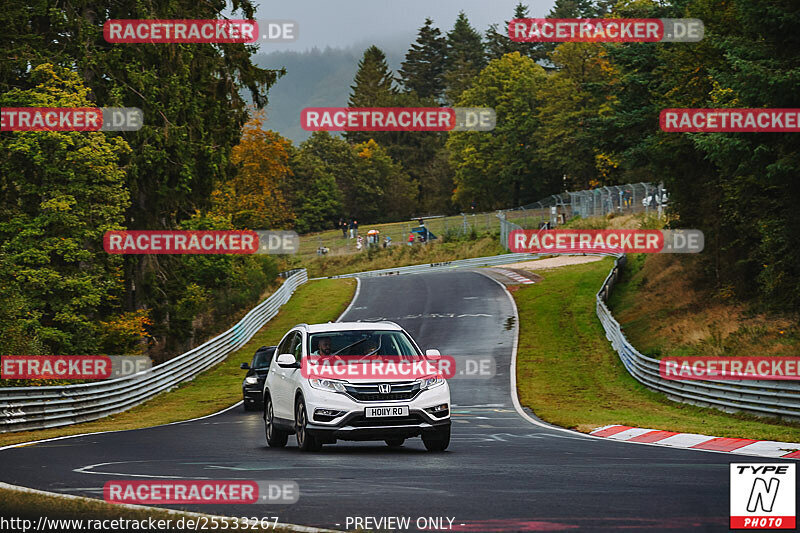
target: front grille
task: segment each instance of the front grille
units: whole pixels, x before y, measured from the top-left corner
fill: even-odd
[[[370,402],[374,402],[398,400],[411,400],[419,394],[420,390],[418,382],[413,381],[409,382],[402,382],[388,383],[391,387],[391,391],[387,393],[379,393],[379,386],[383,383],[346,384],[345,387],[349,396],[357,401]]]
[[[360,415],[355,417],[348,422],[348,425],[355,427],[366,427],[389,426],[413,426],[418,425],[423,422],[422,418],[418,415],[411,415],[403,417],[379,418],[368,418]]]
[[[412,399],[417,395],[418,391],[412,391],[408,392],[394,393],[385,394],[349,393],[353,398],[359,401],[379,401],[402,400],[408,400]]]

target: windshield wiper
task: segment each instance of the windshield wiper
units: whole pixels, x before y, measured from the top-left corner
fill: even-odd
[[[366,341],[369,340],[369,337],[365,337],[357,341],[356,342],[344,347],[341,349],[333,353],[333,355],[339,355],[345,350],[351,349],[352,348],[357,345]]]

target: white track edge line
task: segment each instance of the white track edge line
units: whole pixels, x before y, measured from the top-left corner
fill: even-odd
[[[0,447],[0,451],[35,444],[77,437],[146,429],[190,422],[212,417],[223,413],[241,405],[244,401],[239,401],[233,405],[211,414],[191,419],[141,428],[122,430],[113,430],[62,436],[19,443]],[[56,498],[96,502],[102,502],[102,500],[81,496],[56,493],[25,487],[10,484],[0,481],[0,488],[20,492],[38,494]],[[220,515],[211,515],[193,512],[131,504],[114,504],[128,509],[158,511],[166,512],[170,514],[181,514],[196,517],[202,516],[228,518]],[[301,533],[320,533],[333,532],[338,530],[323,529],[292,524],[279,524],[279,526],[290,528]],[[360,279],[356,278],[357,286],[351,302],[337,320],[337,322],[350,310],[359,295],[361,284]]]
[[[544,428],[558,431],[580,436],[589,439],[596,439],[608,442],[614,442],[637,445],[653,446],[678,450],[689,450],[697,452],[705,452],[721,454],[777,459],[785,459],[742,453],[730,452],[692,448],[684,448],[654,443],[648,443],[624,441],[609,439],[541,422],[529,416],[522,408],[517,394],[516,379],[516,364],[519,336],[519,332],[521,325],[515,300],[504,284],[479,270],[474,270],[477,272],[501,286],[501,287],[511,302],[515,316],[517,325],[514,341],[512,347],[512,356],[510,368],[510,376],[511,394],[512,402],[517,412],[522,418],[535,425]],[[786,458],[787,461],[793,458]]]
[[[243,400],[240,400],[232,405],[214,413],[195,418],[150,426],[135,428],[92,432],[61,436],[45,439],[36,440],[13,444],[0,447],[0,451],[8,449],[41,443],[85,436],[140,430],[167,426],[191,422],[213,417],[235,408],[242,404]]]
[[[361,279],[358,277],[356,277],[356,289],[353,295],[351,302],[335,321],[336,322],[341,322],[343,317],[349,312],[357,300],[360,293],[361,287]]]
[[[241,400],[233,405],[211,414],[195,418],[140,428],[136,428],[120,430],[111,430],[76,434],[36,440],[13,444],[0,447],[0,451],[13,448],[71,438],[75,438],[85,436],[130,431],[160,427],[196,421],[218,415],[237,407],[243,403]],[[342,318],[351,309],[359,295],[361,287],[361,282],[359,278],[356,278],[357,285],[356,290],[349,305],[336,321],[339,322]]]

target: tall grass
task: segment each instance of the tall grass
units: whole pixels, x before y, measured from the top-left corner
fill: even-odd
[[[317,257],[303,260],[298,259],[291,265],[306,267],[310,277],[322,277],[362,271],[420,264],[451,261],[460,259],[496,255],[506,252],[500,244],[498,233],[484,233],[470,232],[463,236],[452,234],[444,234],[442,238],[424,244],[416,243],[410,246],[404,243],[395,243],[387,248],[371,248],[355,254]]]

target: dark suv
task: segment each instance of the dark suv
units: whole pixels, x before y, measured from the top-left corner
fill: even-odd
[[[263,392],[264,384],[269,368],[277,346],[262,346],[256,351],[251,363],[242,363],[241,368],[248,370],[242,384],[243,398],[244,409],[248,411],[263,409]]]

